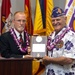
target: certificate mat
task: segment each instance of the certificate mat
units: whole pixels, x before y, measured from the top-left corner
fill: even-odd
[[[39,58],[37,57],[41,58],[45,56],[46,54],[46,50],[47,40],[47,36],[32,36],[31,39],[31,55],[36,58]]]
[[[32,51],[35,52],[45,52],[45,48],[46,50],[45,45],[46,44],[33,44]]]

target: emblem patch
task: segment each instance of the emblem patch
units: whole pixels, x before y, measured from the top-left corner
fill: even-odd
[[[63,42],[61,39],[56,45],[56,48],[62,48],[64,43]]]

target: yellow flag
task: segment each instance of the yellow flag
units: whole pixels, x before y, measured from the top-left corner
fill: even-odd
[[[34,23],[34,34],[47,35],[48,35],[54,30],[51,22],[51,17],[50,17],[52,12],[53,6],[54,8],[53,4],[53,0],[36,0],[36,9]]]
[[[37,34],[44,35],[46,31],[46,30],[47,29],[43,28],[43,24],[42,11],[43,9],[41,9],[41,2],[43,5],[44,3],[43,2],[45,1],[43,0],[36,0],[36,10],[35,14],[34,27],[34,32],[32,33]],[[42,6],[42,8],[44,8],[44,6]],[[43,16],[45,16],[44,14]]]
[[[46,35],[50,35],[50,33],[52,33],[54,29],[53,28],[51,20],[51,16],[50,18],[52,12],[53,6],[54,8],[53,1],[54,0],[45,0],[47,1],[46,4]]]

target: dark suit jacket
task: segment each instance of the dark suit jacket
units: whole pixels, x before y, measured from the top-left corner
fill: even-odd
[[[27,54],[27,52],[25,53],[21,52],[18,47],[16,43],[13,38],[13,36],[9,33],[11,32],[7,32],[3,34],[0,36],[0,46],[1,50],[0,48],[1,56],[7,58],[13,57],[18,58],[22,58],[24,54],[25,56]],[[25,40],[26,37],[24,32],[24,45],[26,45],[26,38]]]

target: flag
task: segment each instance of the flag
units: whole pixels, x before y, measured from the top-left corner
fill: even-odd
[[[46,0],[46,35],[50,35],[54,30],[53,25],[52,27],[51,17],[50,17],[52,12],[53,6],[54,8],[53,1],[54,0]]]
[[[73,28],[75,32],[75,5],[74,5],[74,21],[73,21]],[[74,1],[75,2],[75,1]],[[75,3],[74,3],[75,4]]]
[[[26,23],[25,28],[28,33],[32,35],[33,35],[33,27],[31,15],[31,11],[30,0],[25,0],[25,9],[26,19]]]
[[[10,23],[10,17],[11,9],[10,11],[11,7],[11,3],[10,0],[2,0],[1,13],[1,33],[3,33],[7,31],[8,31],[8,30],[10,26],[11,21]]]
[[[51,22],[51,17],[50,17],[53,7],[53,0],[36,0],[36,10],[35,14],[34,27],[34,34],[48,35],[54,30]]]
[[[37,59],[35,59],[34,61],[33,59],[32,66],[32,75],[44,75],[45,69],[45,65],[40,62],[39,63]]]
[[[46,0],[36,0],[36,9],[35,13],[34,26],[34,34],[38,34],[45,35],[46,31]]]
[[[75,29],[75,25],[72,24],[75,24],[74,21],[75,17],[74,19],[75,11],[75,0],[66,0],[65,11],[65,13],[67,17],[67,22],[66,22],[68,26],[72,28],[74,31]]]

